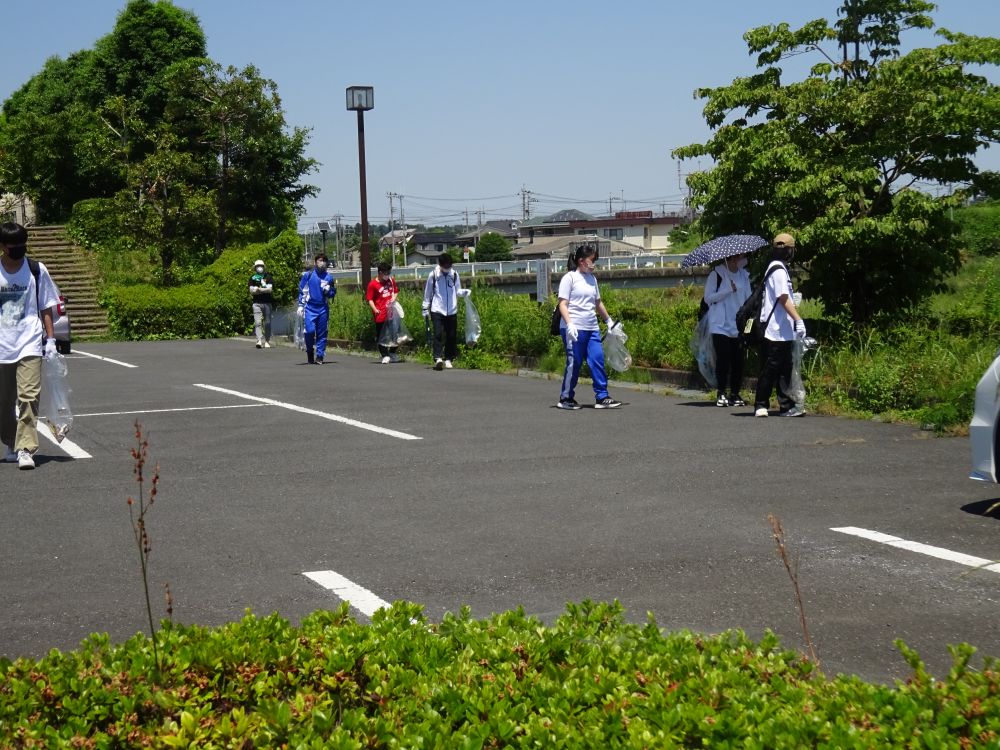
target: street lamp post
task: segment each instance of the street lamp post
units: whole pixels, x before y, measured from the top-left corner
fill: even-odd
[[[374,108],[374,98],[373,87],[367,86],[351,86],[346,88],[346,109],[357,111],[361,212],[361,227],[362,231],[361,246],[361,274],[362,290],[366,290],[371,278],[371,263],[369,243],[369,231],[367,213],[366,178],[363,112]]]

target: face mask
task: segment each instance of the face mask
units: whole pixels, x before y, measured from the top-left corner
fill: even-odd
[[[745,258],[738,260],[737,265],[738,269],[742,269],[746,267],[748,264],[748,260]]]
[[[6,252],[9,258],[13,260],[20,260],[25,256],[27,247],[23,245],[19,246],[7,247]]]
[[[255,272],[259,274],[263,274],[264,270],[264,266],[258,266],[256,267],[255,268]]]
[[[321,261],[316,263],[316,269],[321,272],[325,271],[327,267],[327,263]]]

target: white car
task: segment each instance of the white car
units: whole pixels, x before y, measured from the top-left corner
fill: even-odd
[[[998,483],[998,464],[1000,464],[1000,433],[997,428],[1000,415],[1000,356],[996,356],[976,386],[973,417],[969,427],[972,463],[971,479]]]

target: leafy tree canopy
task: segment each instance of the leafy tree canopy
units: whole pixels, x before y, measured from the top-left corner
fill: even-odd
[[[475,261],[490,261],[509,260],[513,258],[511,244],[504,238],[500,235],[493,232],[486,232],[480,236],[476,246],[475,255]]]
[[[697,90],[696,95],[706,100],[704,116],[714,133],[708,143],[688,145],[674,152],[680,158],[713,157],[715,168],[689,177],[693,200],[703,211],[700,222],[707,234],[794,232],[809,273],[802,290],[823,300],[829,312],[846,311],[857,321],[922,301],[958,263],[956,229],[948,210],[974,194],[998,194],[998,174],[978,171],[972,159],[979,149],[1000,141],[1000,88],[969,68],[1000,64],[1000,40],[938,30],[944,44],[901,54],[900,35],[907,30],[931,28],[934,5],[924,0],[846,0],[834,24],[819,18],[794,31],[786,24],[759,27],[744,34],[750,54],[757,54],[757,73],[718,88]],[[806,52],[817,58],[804,80],[785,83],[782,63]],[[935,185],[955,188],[948,196],[933,197],[927,189]]]

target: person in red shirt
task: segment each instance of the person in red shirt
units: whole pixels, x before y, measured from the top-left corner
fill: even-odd
[[[379,342],[383,328],[387,320],[389,307],[395,302],[398,294],[398,287],[394,279],[391,275],[392,265],[386,262],[378,263],[376,278],[371,280],[366,291],[366,299],[374,316],[376,341]],[[399,361],[396,352],[383,344],[378,343],[378,349],[381,356],[381,363],[386,364]]]

